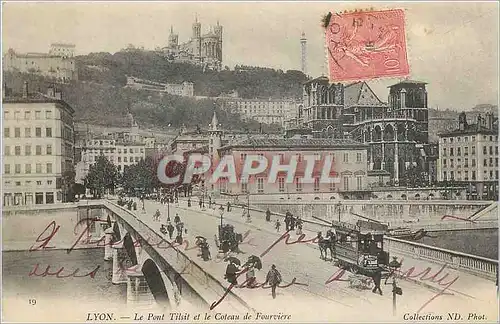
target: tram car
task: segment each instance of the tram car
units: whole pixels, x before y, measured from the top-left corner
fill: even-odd
[[[238,253],[239,251],[239,245],[243,240],[242,234],[236,233],[233,226],[229,224],[218,225],[218,234],[217,245],[219,249],[224,253],[230,251]]]
[[[389,262],[389,253],[384,250],[384,235],[388,232],[384,229],[364,228],[351,224],[342,223],[343,226],[335,226],[337,237],[337,241],[335,244],[335,252],[338,266],[347,270],[355,274],[361,274],[369,276],[378,269],[387,270]]]

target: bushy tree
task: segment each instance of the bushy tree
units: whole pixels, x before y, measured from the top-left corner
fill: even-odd
[[[84,180],[86,188],[90,190],[94,198],[102,198],[106,190],[108,190],[113,194],[116,187],[118,183],[119,177],[119,173],[117,167],[106,158],[106,157],[102,155],[97,158],[95,164],[91,165],[88,173]]]

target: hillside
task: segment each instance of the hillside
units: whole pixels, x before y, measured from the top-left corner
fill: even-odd
[[[87,55],[76,57],[79,76],[80,81],[90,81],[117,86],[124,86],[126,82],[126,75],[164,83],[178,83],[189,81],[194,83],[194,91],[196,96],[204,96],[215,97],[223,93],[227,93],[236,90],[242,98],[300,98],[302,93],[302,84],[307,78],[302,72],[291,70],[285,72],[268,68],[264,68],[244,66],[236,66],[234,70],[226,69],[219,72],[208,70],[204,71],[201,67],[185,63],[173,63],[156,52],[137,50],[133,51],[121,51],[114,54],[106,53],[91,53]]]
[[[63,93],[63,99],[75,109],[75,121],[104,126],[127,126],[127,115],[130,110],[142,128],[151,128],[169,130],[168,125],[173,128],[177,128],[184,124],[188,127],[194,127],[198,125],[203,128],[207,128],[214,110],[218,113],[219,122],[229,128],[240,129],[258,130],[260,125],[256,122],[247,122],[241,121],[239,114],[222,111],[218,105],[211,99],[200,100],[196,99],[129,89],[107,83],[101,84],[96,82],[82,81],[74,81],[67,84],[57,84]],[[39,76],[6,72],[4,76],[4,80],[8,87],[12,89],[14,93],[21,93],[23,82],[28,80],[30,92],[37,91],[46,93],[47,87],[52,84],[50,80]],[[279,130],[280,127],[263,125],[263,131]]]

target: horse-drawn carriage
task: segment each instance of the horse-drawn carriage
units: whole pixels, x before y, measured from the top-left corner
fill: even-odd
[[[239,251],[239,245],[243,240],[242,234],[236,233],[233,226],[229,224],[218,225],[218,239],[216,236],[216,244],[221,252],[226,253],[230,251],[238,253]]]

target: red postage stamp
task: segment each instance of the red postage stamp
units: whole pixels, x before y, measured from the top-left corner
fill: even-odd
[[[409,72],[409,66],[407,57],[404,14],[403,10],[398,9],[394,10],[374,11],[366,11],[333,14],[327,27],[326,32],[327,51],[329,65],[330,81],[347,81],[388,77],[407,76]]]

